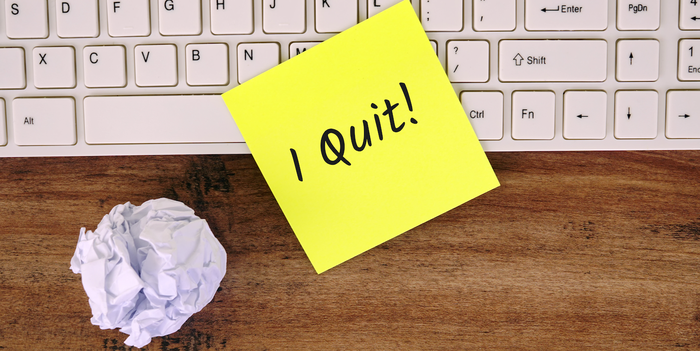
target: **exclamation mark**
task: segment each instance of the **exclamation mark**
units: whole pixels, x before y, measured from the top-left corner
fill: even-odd
[[[409,111],[413,111],[412,103],[410,97],[410,96],[405,83],[401,82],[399,83],[407,103]],[[411,117],[410,121],[413,125],[418,123],[416,119]]]

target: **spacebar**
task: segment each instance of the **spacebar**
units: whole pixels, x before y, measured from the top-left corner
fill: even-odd
[[[244,142],[243,138],[220,95],[157,95],[155,96],[89,96],[84,99],[85,140],[89,144],[139,144],[162,143],[199,143]]]

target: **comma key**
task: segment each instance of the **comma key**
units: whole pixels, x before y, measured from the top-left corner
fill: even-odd
[[[487,1],[477,0],[473,0],[473,26],[475,31],[511,31],[515,29],[516,25],[516,0],[491,0]]]

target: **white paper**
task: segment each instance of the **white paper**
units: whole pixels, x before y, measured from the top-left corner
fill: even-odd
[[[81,273],[83,286],[88,296],[93,315],[91,322],[103,329],[121,328],[121,332],[128,334],[125,344],[141,348],[149,343],[152,337],[167,335],[177,331],[190,316],[199,311],[213,299],[226,270],[226,254],[224,248],[214,236],[206,222],[195,215],[193,210],[178,201],[163,198],[148,201],[139,206],[128,203],[115,206],[102,220],[94,232],[81,228],[78,244],[71,262],[73,273]]]

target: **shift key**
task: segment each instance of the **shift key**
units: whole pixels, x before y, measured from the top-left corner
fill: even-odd
[[[502,40],[499,44],[499,80],[506,82],[562,82],[566,81],[583,82],[600,82],[605,81],[607,74],[606,58],[607,54],[607,43],[603,40]]]

